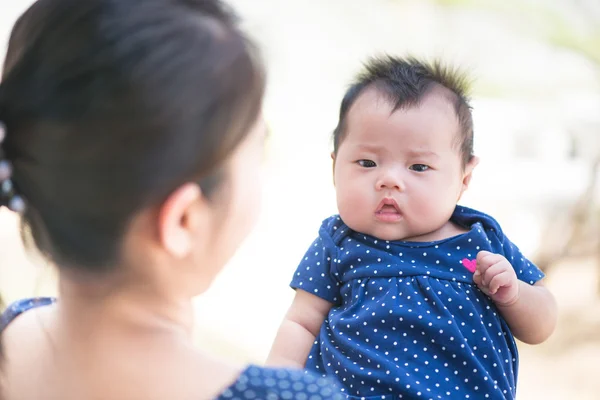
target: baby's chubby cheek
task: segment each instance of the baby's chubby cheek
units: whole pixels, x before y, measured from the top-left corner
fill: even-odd
[[[362,203],[350,197],[340,198],[339,196],[337,202],[338,212],[343,222],[352,229],[358,231],[363,231],[365,227],[369,222],[370,218],[369,211],[370,213],[369,207]]]

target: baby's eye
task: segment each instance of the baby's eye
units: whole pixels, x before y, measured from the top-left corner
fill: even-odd
[[[376,164],[374,161],[365,159],[361,159],[356,162],[362,167],[367,168],[372,168],[376,166]]]
[[[410,166],[409,169],[418,172],[424,172],[431,168],[427,165],[423,164],[414,164]]]

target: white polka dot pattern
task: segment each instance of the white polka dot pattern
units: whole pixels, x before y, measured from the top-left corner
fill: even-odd
[[[314,374],[299,370],[272,368],[264,368],[256,366],[249,366],[240,376],[236,382],[219,396],[218,400],[290,400],[341,400],[346,398],[334,382]]]
[[[345,393],[352,399],[416,398],[431,399],[461,398],[472,399],[499,398],[515,398],[518,356],[514,338],[491,300],[472,283],[472,273],[466,267],[482,249],[502,254],[514,265],[518,278],[532,284],[543,277],[543,273],[522,255],[504,235],[494,219],[480,212],[458,206],[452,218],[459,225],[470,227],[470,232],[436,242],[419,243],[384,241],[352,231],[336,216],[327,219],[321,227],[319,237],[310,247],[295,273],[291,286],[314,294],[334,303],[308,357],[307,368],[335,378],[344,388]]]

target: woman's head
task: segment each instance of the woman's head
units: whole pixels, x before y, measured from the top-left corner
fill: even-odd
[[[2,146],[5,157],[13,166],[12,181],[27,205],[23,218],[25,229],[39,249],[60,266],[84,272],[108,272],[122,261],[127,235],[135,224],[174,256],[185,258],[191,247],[190,239],[199,234],[219,238],[217,220],[230,220],[233,226],[244,211],[235,212],[237,192],[248,189],[237,185],[240,170],[251,174],[255,166],[240,168],[240,164],[258,152],[258,137],[261,130],[260,109],[264,86],[263,70],[253,46],[237,28],[234,15],[217,0],[38,0],[16,23],[10,38],[3,79],[0,85],[0,121],[6,125],[6,137]],[[208,208],[221,217],[205,222]],[[136,219],[144,214],[143,224]]]

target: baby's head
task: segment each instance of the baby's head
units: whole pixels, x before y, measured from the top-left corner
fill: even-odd
[[[371,59],[343,97],[338,124],[334,132],[334,175],[339,213],[344,222],[352,229],[385,240],[402,240],[425,241],[441,239],[448,233],[449,220],[456,205],[468,185],[477,160],[473,153],[473,125],[470,104],[466,93],[467,83],[464,75],[439,63],[425,63],[412,58],[405,59],[386,57]]]
[[[264,85],[264,70],[252,44],[238,29],[235,16],[218,0],[38,0],[20,17],[11,34],[0,91],[0,122],[6,127],[4,140],[0,145],[0,161],[12,168],[10,180],[4,180],[0,204],[10,206],[19,195],[27,206],[21,218],[33,244],[70,276],[120,276],[150,278],[151,274],[163,283],[185,282],[184,293],[202,291],[250,229],[255,216],[264,129],[260,112]]]

